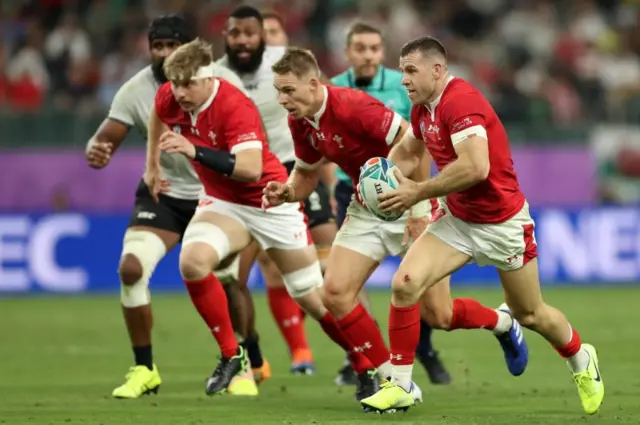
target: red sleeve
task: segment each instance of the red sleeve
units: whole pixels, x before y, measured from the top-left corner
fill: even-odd
[[[485,122],[486,112],[486,101],[474,93],[466,94],[453,95],[443,106],[442,113],[442,119],[448,130],[451,137],[452,144],[455,145],[460,142],[471,136],[479,136],[486,139],[487,137]]]
[[[229,84],[229,90],[234,90],[229,99],[224,99],[231,107],[227,108],[228,114],[222,118],[224,121],[224,132],[225,140],[231,153],[235,153],[249,149],[263,149],[266,139],[262,125],[261,117],[257,108],[248,97],[247,97],[237,89]]]
[[[298,124],[296,120],[289,116],[289,127],[291,132],[294,145],[294,150],[296,158],[296,167],[309,170],[314,170],[319,166],[323,158],[322,154],[313,147],[310,140],[308,140],[303,129]]]
[[[422,141],[422,132],[420,126],[420,113],[418,107],[412,106],[410,115],[410,119],[411,129],[415,138]]]
[[[170,115],[171,105],[173,101],[174,103],[173,92],[172,94],[170,83],[164,83],[158,90],[156,94],[154,106],[157,114],[161,121],[166,122],[166,120]]]
[[[392,144],[401,127],[402,117],[397,113],[387,107],[381,102],[366,93],[361,92],[359,101],[355,104],[349,105],[350,114],[349,115],[349,124],[357,128],[363,135],[365,140],[372,140],[379,143]]]

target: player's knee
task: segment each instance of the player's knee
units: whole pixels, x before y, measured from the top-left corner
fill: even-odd
[[[121,280],[122,284],[127,286],[131,286],[137,283],[143,276],[143,268],[141,262],[134,254],[128,253],[123,256],[123,257],[120,263],[118,272]]]
[[[217,264],[217,259],[211,257],[210,250],[202,249],[204,250],[197,249],[197,244],[184,247],[180,255],[179,266],[180,272],[183,279],[189,281],[202,279],[208,275],[214,269]]]
[[[411,305],[417,303],[426,287],[424,278],[417,273],[410,270],[400,268],[394,275],[392,282],[392,291],[395,302],[404,305]]]
[[[221,228],[214,224],[204,221],[190,223],[185,232],[183,239],[179,262],[181,275],[186,280],[198,280],[204,278],[216,268],[221,260],[228,256],[230,251],[230,242],[228,236]]]
[[[128,230],[125,234],[123,245],[122,257],[119,268],[119,274],[122,282],[121,293],[121,302],[124,307],[129,308],[134,308],[139,306],[146,305],[150,302],[150,297],[148,287],[150,277],[157,264],[166,253],[166,246],[161,238],[150,231]]]
[[[121,304],[126,308],[134,308],[150,304],[150,296],[148,288],[148,277],[150,273],[145,274],[141,261],[134,255],[129,253],[124,255],[120,263],[119,272],[121,283],[121,297],[120,295]]]
[[[351,288],[345,282],[333,277],[331,272],[328,272],[325,276],[322,294],[323,305],[336,317],[342,317],[348,314],[356,304],[359,291]]]

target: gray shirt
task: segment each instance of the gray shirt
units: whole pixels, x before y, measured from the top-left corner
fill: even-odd
[[[145,138],[147,134],[147,127],[151,109],[154,105],[156,93],[159,87],[150,66],[141,70],[124,84],[117,92],[112,102],[108,118],[121,123],[129,127],[136,127]],[[202,187],[201,183],[193,167],[188,159],[180,154],[169,154],[161,152],[160,162],[163,178],[170,181],[170,189],[167,195],[177,199],[197,200]],[[230,70],[221,66],[216,66],[214,76],[225,79],[244,91],[243,82]]]

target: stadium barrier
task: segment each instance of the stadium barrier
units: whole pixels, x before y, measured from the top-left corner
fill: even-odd
[[[95,215],[78,213],[40,214],[0,214],[0,293],[73,293],[118,291],[117,269],[123,234],[128,221],[128,215]],[[536,233],[540,256],[540,276],[544,284],[596,284],[640,282],[640,207],[612,207],[570,210],[560,209],[544,209],[533,212],[537,223]],[[152,279],[153,291],[175,291],[183,288],[177,266],[178,250],[174,250],[159,265]],[[480,268],[472,264],[466,266],[452,277],[455,285],[495,285],[497,278],[495,270],[489,267]],[[399,262],[399,258],[388,258],[369,280],[369,287],[387,288]],[[264,288],[259,272],[252,270],[250,281],[251,288]]]

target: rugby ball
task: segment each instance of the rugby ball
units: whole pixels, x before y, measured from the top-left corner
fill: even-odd
[[[404,214],[395,211],[383,212],[378,209],[379,200],[378,196],[386,192],[396,189],[398,185],[394,172],[396,168],[393,163],[382,157],[375,157],[368,160],[362,168],[360,174],[359,179],[360,195],[363,202],[370,212],[381,220],[388,221],[395,221]]]

